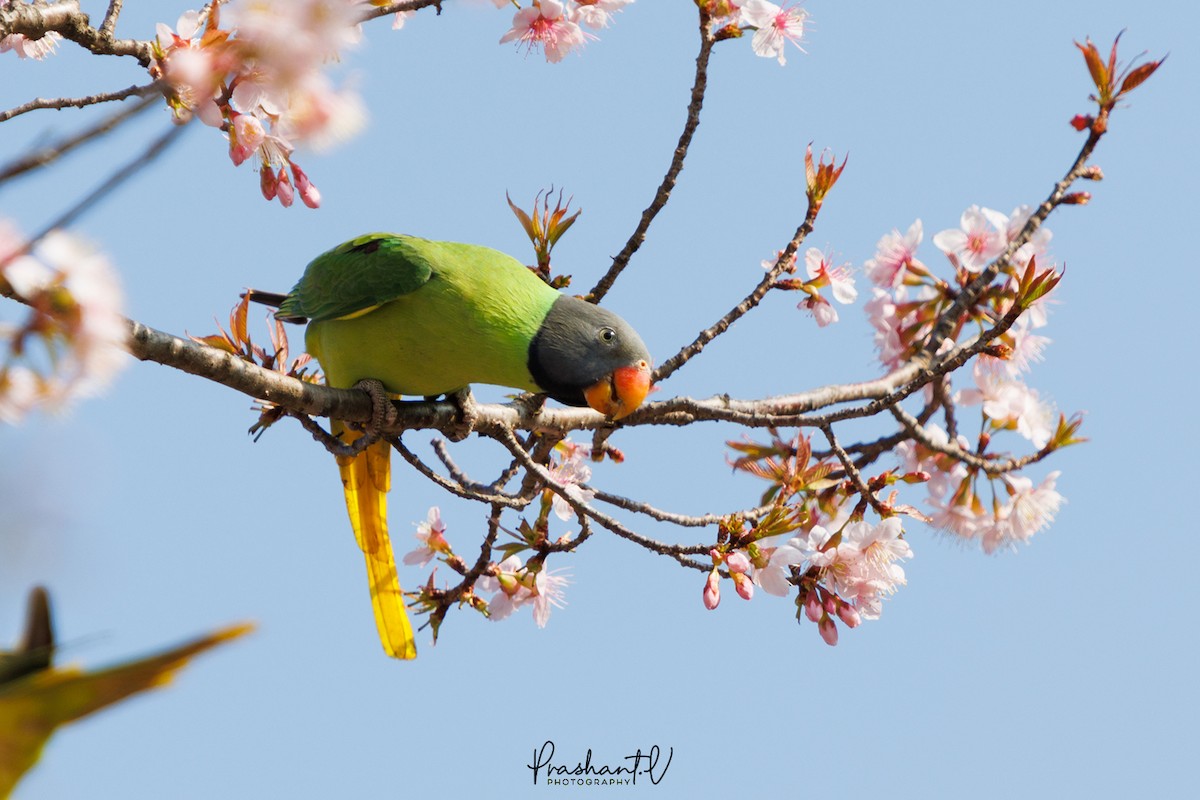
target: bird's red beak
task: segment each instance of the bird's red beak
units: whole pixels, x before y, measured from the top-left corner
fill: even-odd
[[[619,419],[631,413],[639,407],[649,392],[651,372],[649,364],[643,360],[632,366],[619,367],[606,377],[584,390],[585,399],[591,408],[613,419]]]

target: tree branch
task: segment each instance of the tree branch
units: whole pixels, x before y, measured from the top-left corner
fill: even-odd
[[[696,59],[696,70],[685,123],[669,166],[651,204],[643,211],[639,224],[608,270],[586,296],[589,301],[597,303],[606,295],[635,252],[639,249],[653,220],[665,206],[681,172],[690,144],[697,127],[707,85],[707,68],[715,41],[711,33],[709,21],[702,13],[699,26],[701,39],[700,49]]]

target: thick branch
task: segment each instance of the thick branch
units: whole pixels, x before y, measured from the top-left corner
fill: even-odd
[[[80,10],[78,0],[64,0],[43,5],[19,3],[0,9],[0,38],[9,34],[17,33],[36,40],[53,31],[98,55],[132,56],[143,66],[149,66],[151,59],[151,42],[127,39],[119,40],[114,38],[111,29],[96,29],[90,25],[88,15]],[[108,13],[115,27],[115,15],[111,6]]]

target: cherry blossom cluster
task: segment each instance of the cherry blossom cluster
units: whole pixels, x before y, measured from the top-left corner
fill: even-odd
[[[548,62],[559,63],[570,51],[583,47],[587,41],[598,38],[583,29],[600,30],[609,26],[615,14],[634,0],[532,0],[529,5],[518,9],[513,18],[511,28],[500,39],[501,44],[512,42],[530,52],[540,49]],[[492,0],[498,9],[514,5],[513,0]]]
[[[1051,232],[1041,226],[1005,259],[998,279],[962,317],[944,347],[973,342],[978,333],[1007,318],[1011,324],[978,355],[972,367],[973,386],[954,393],[943,401],[952,406],[979,406],[982,429],[975,444],[933,423],[923,426],[925,441],[906,440],[897,447],[903,470],[929,473],[928,490],[932,524],[965,540],[976,540],[989,553],[1015,546],[1048,525],[1064,501],[1055,489],[1056,472],[1035,488],[1027,478],[968,465],[958,453],[987,460],[993,435],[1004,430],[1015,431],[1042,454],[1074,442],[1080,419],[1067,420],[1022,379],[1035,362],[1041,361],[1049,339],[1038,332],[1047,324],[1047,295],[1059,278],[1050,270],[1039,273],[1037,263],[1046,259]],[[1008,214],[973,205],[962,213],[959,227],[940,231],[932,240],[956,273],[953,284],[936,277],[916,256],[924,234],[920,219],[902,233],[896,229],[879,240],[876,255],[865,263],[864,270],[875,285],[866,308],[882,363],[890,369],[898,366],[921,349],[937,321],[957,296],[984,268],[1000,259],[1024,230],[1032,209],[1022,205]],[[981,483],[991,487],[989,503]]]
[[[171,87],[170,106],[181,121],[196,115],[202,122],[226,132],[231,160],[238,166],[251,158],[257,163],[263,196],[289,207],[297,196],[310,208],[319,207],[321,194],[291,157],[297,142],[306,141],[318,147],[349,137],[361,127],[366,116],[359,96],[344,87],[335,87],[324,68],[361,39],[360,22],[365,5],[359,0],[235,0],[224,7],[213,4],[201,12],[189,11],[180,17],[174,29],[159,23],[154,47],[155,63],[151,70]]]
[[[514,551],[498,563],[489,564],[486,569],[474,582],[463,601],[487,615],[491,621],[501,621],[523,606],[532,605],[534,618],[539,627],[545,627],[553,608],[565,607],[564,590],[569,580],[561,570],[549,570],[544,567],[544,557],[535,556],[524,563]],[[418,524],[415,536],[420,545],[402,558],[405,564],[423,566],[437,558],[462,574],[467,572],[465,563],[454,553],[445,535],[446,531],[439,507],[430,507],[426,520]],[[433,608],[434,576],[431,572],[417,603],[428,608]],[[532,529],[524,528],[526,535]]]
[[[809,248],[805,253],[805,269],[809,280],[785,279],[773,283],[773,288],[803,291],[807,296],[796,307],[811,313],[819,327],[825,327],[840,320],[836,309],[820,291],[828,286],[834,299],[843,304],[852,304],[857,298],[858,294],[849,264],[834,265],[829,254],[817,248]],[[782,254],[777,254],[777,258],[765,260],[761,263],[764,269],[773,269]],[[793,274],[797,271],[796,259],[793,255],[784,270]]]
[[[0,422],[15,423],[39,405],[62,411],[74,400],[100,393],[128,361],[123,347],[129,331],[122,311],[122,295],[114,270],[107,258],[81,239],[64,231],[54,231],[42,238],[30,252],[24,252],[24,241],[14,225],[0,218],[0,293],[17,296],[25,305],[21,307],[24,318],[14,322],[0,321]]]
[[[786,64],[786,46],[789,41],[803,52],[800,42],[804,34],[808,12],[795,4],[777,5],[766,0],[696,0],[697,4],[710,20],[718,39],[736,38],[752,31],[751,47],[757,56],[776,59],[781,66]]]

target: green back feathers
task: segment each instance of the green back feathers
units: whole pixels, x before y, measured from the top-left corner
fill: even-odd
[[[316,258],[280,308],[281,319],[311,319],[306,336],[307,350],[318,359],[331,386],[347,387],[364,378],[379,378],[392,393],[423,396],[447,393],[473,383],[489,383],[531,390],[537,388],[528,367],[529,345],[559,294],[513,258],[490,248],[390,234],[372,234],[354,239]]]
[[[308,265],[304,274],[280,307],[278,316],[285,320],[330,320],[358,314],[401,296],[416,291],[430,279],[433,269],[426,252],[428,242],[412,237],[378,233],[357,237],[319,256]]]

